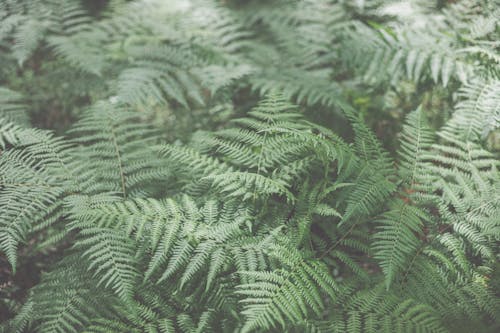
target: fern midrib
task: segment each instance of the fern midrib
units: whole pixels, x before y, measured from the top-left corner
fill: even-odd
[[[422,118],[421,120],[422,115],[422,111],[418,111],[418,118],[417,122],[418,126],[416,143],[415,145],[416,149],[415,154],[415,161],[414,163],[411,177],[410,188],[411,189],[413,188],[416,176],[417,167],[419,160],[419,155],[421,148],[420,150],[421,133],[422,129],[421,128],[421,124]]]
[[[263,139],[260,146],[261,147],[257,163],[257,175],[260,175],[262,162],[263,157],[266,146],[268,131],[266,131],[265,130]],[[255,202],[257,198],[257,188],[255,185],[253,195],[253,202],[255,205]],[[266,121],[268,126],[269,125],[273,122],[270,118]]]
[[[359,221],[359,217],[358,220],[354,223],[351,226],[348,230],[348,231],[343,234],[337,241],[326,250],[324,251],[322,255],[320,255],[319,259],[322,259],[339,245],[348,235],[352,232]]]
[[[34,200],[29,204],[25,205],[22,209],[17,211],[17,214],[16,214],[14,219],[12,220],[8,226],[9,232],[13,229],[13,225],[17,232],[19,228],[16,228],[16,222],[25,215],[25,213],[31,209],[38,200]],[[14,275],[16,271],[16,269],[17,257],[14,257],[14,262],[11,263],[12,268]],[[12,250],[11,246],[14,246],[14,255],[16,255],[15,250],[18,244],[14,244],[10,241],[8,242],[10,250]],[[13,197],[12,197],[8,199],[11,201]],[[21,241],[22,239],[24,237],[21,237]]]
[[[66,309],[67,310],[70,312],[69,310],[71,307],[76,296],[76,294],[74,295],[71,296],[73,297],[68,297],[63,307],[63,309],[59,309],[62,311],[58,311],[56,318],[54,318],[50,324],[50,327],[54,329],[55,328],[58,332],[58,329],[61,327],[57,325],[61,319],[62,318],[63,318],[66,313]]]
[[[491,203],[495,202],[499,202],[500,200],[500,194],[496,194],[498,195],[493,196],[493,199],[484,201],[482,200],[481,199],[481,204],[468,212],[467,215],[468,215],[476,211],[481,209]]]
[[[124,200],[127,196],[126,191],[126,184],[125,175],[123,169],[123,164],[119,148],[117,141],[117,137],[115,131],[113,123],[110,121],[109,124],[113,147],[114,147],[115,153],[118,162],[119,172],[120,174],[121,186]]]
[[[38,188],[53,189],[63,185],[64,184],[57,184],[53,185],[49,184],[26,183],[10,183],[0,182],[0,186],[6,186],[19,187]]]
[[[401,207],[399,213],[399,217],[398,219],[396,232],[397,236],[396,240],[393,241],[393,245],[390,253],[390,257],[388,265],[389,265],[389,269],[392,271],[390,275],[394,275],[393,268],[392,268],[394,260],[397,247],[396,246],[400,244],[401,244],[401,236],[402,220],[403,214],[408,204],[404,203]],[[386,282],[386,289],[389,290],[392,283],[392,276],[391,279]]]
[[[287,283],[291,283],[290,281],[294,275],[295,274],[293,269],[290,269],[282,284],[280,284],[278,288],[274,290],[273,294],[269,297],[264,307],[265,309],[269,309],[276,301],[276,300],[281,293],[283,289],[284,288],[285,288]],[[266,312],[266,311],[261,309],[258,314],[257,318],[261,318],[265,315],[262,314]],[[257,319],[254,319],[251,323],[253,324],[249,327],[253,328]],[[285,317],[287,317],[287,314],[285,314]]]
[[[127,280],[126,277],[123,276],[122,271],[119,264],[115,259],[116,258],[112,255],[108,256],[111,258],[113,269],[118,275],[120,280],[123,282]],[[108,241],[103,241],[105,242],[102,242],[106,248],[108,248],[109,253],[114,253],[113,249],[114,249]],[[112,280],[112,275],[107,278]],[[125,292],[127,291],[125,287],[122,291]],[[105,284],[107,282],[103,281],[101,281]],[[106,275],[106,273],[103,274]],[[108,281],[109,284],[109,280]]]
[[[488,84],[484,84],[480,92],[475,99],[473,110],[469,112],[471,112],[471,114],[476,114],[479,109],[479,102],[481,99],[483,95],[487,90]],[[469,119],[466,129],[466,134],[465,139],[466,141],[470,141],[470,137],[473,132],[474,122]]]

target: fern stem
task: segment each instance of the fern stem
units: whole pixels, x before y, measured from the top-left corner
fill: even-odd
[[[353,231],[355,226],[356,226],[356,223],[353,223],[352,225],[346,233],[336,242],[326,250],[323,253],[319,258],[320,259],[324,258],[329,252],[336,248],[338,244],[342,241]]]
[[[112,137],[112,141],[116,154],[116,155],[118,162],[119,169],[121,181],[121,186],[123,194],[123,197],[125,198],[127,197],[126,192],[126,186],[125,177],[123,169],[123,163],[121,157],[121,156],[117,142],[116,134],[112,125],[111,123],[110,129]]]

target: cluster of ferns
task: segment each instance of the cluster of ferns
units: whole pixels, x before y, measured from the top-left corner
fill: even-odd
[[[500,329],[500,267],[498,263],[500,234],[500,158],[498,146],[500,122],[500,4],[494,0],[435,1],[431,0],[385,1],[300,0],[295,1],[137,0],[84,1],[76,0],[0,0],[0,274],[9,281],[0,285],[0,333],[196,333],[305,332],[309,333],[496,332]],[[14,292],[10,287],[28,266],[41,271],[29,286]],[[395,112],[399,126],[385,132],[373,123]]]

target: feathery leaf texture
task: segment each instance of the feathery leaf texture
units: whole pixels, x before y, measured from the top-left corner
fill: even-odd
[[[343,1],[321,0],[288,1],[142,0],[126,1],[0,0],[0,263],[5,264],[0,271],[0,333],[70,333],[323,332],[496,332],[500,321],[498,247],[500,236],[500,187],[498,137],[500,122],[498,35],[498,4],[493,0],[429,1]]]

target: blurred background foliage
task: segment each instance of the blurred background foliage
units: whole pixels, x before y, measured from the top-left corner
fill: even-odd
[[[166,130],[169,140],[187,137],[196,130],[217,128],[229,118],[246,112],[262,94],[273,88],[283,89],[288,96],[305,107],[308,116],[331,125],[347,137],[345,122],[336,110],[335,99],[339,97],[358,108],[388,149],[394,151],[402,118],[421,104],[434,128],[440,127],[451,115],[454,103],[458,101],[457,88],[480,71],[482,76],[495,79],[497,72],[498,29],[496,22],[498,11],[495,1],[362,1],[205,1],[201,0],[137,1],[4,1],[0,13],[4,17],[0,37],[2,52],[0,56],[0,86],[22,94],[32,125],[63,133],[86,107],[103,98],[124,99]],[[493,149],[499,149],[498,134],[490,132],[486,140]],[[164,60],[172,66],[171,70],[155,71]],[[22,16],[8,15],[21,6]],[[125,84],[125,79],[133,79],[134,84]]]

